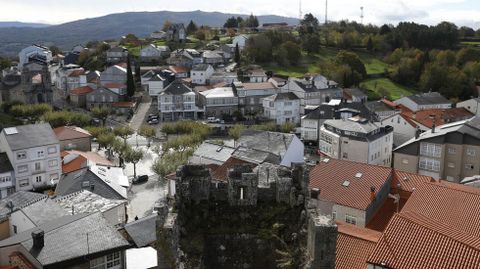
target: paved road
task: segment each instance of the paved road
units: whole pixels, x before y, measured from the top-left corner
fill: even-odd
[[[129,203],[127,211],[129,218],[128,222],[133,221],[136,215],[140,218],[151,215],[153,211],[154,206],[156,202],[165,199],[167,190],[165,181],[159,181],[157,176],[150,176],[149,181],[143,184],[136,185],[132,185],[131,189],[128,191],[128,195]]]
[[[140,103],[138,108],[135,114],[134,114],[130,123],[130,127],[137,131],[139,130],[143,123],[144,125],[146,117],[146,116],[150,109],[151,104],[150,100],[149,102],[144,102]]]

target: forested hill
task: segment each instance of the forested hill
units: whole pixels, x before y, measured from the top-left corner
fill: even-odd
[[[0,28],[0,55],[15,55],[24,47],[34,43],[38,43],[46,45],[55,45],[64,49],[68,49],[77,44],[83,44],[92,40],[118,39],[120,36],[132,33],[140,37],[148,35],[152,32],[161,29],[166,20],[173,22],[182,22],[186,24],[192,19],[197,25],[206,25],[214,27],[223,26],[227,18],[234,16],[248,17],[247,15],[235,14],[229,14],[217,12],[205,12],[201,11],[183,12],[160,11],[158,12],[133,12],[114,14],[96,18],[87,19],[41,28]],[[286,22],[292,25],[298,24],[298,19],[271,15],[258,16],[260,24],[272,22]]]

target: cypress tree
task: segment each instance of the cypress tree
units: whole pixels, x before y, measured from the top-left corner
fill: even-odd
[[[235,57],[234,59],[237,64],[240,64],[240,53],[238,44],[237,42],[235,49]]]
[[[130,98],[133,97],[136,89],[135,88],[135,83],[132,71],[131,64],[131,60],[129,55],[127,62],[127,94]]]

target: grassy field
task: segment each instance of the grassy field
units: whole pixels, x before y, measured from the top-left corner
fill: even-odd
[[[480,41],[464,41],[460,42],[461,45],[465,45],[476,46],[480,46]]]
[[[395,100],[400,98],[404,96],[412,95],[416,92],[414,89],[403,86],[393,82],[387,78],[379,78],[377,79],[371,79],[363,81],[360,85],[360,89],[361,88],[367,93],[369,100],[374,100],[382,98],[384,96],[391,100]]]

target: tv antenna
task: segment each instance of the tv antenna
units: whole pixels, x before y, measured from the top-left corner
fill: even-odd
[[[363,24],[364,14],[364,7],[362,6],[360,7],[361,13],[360,17],[361,19],[361,24]]]

